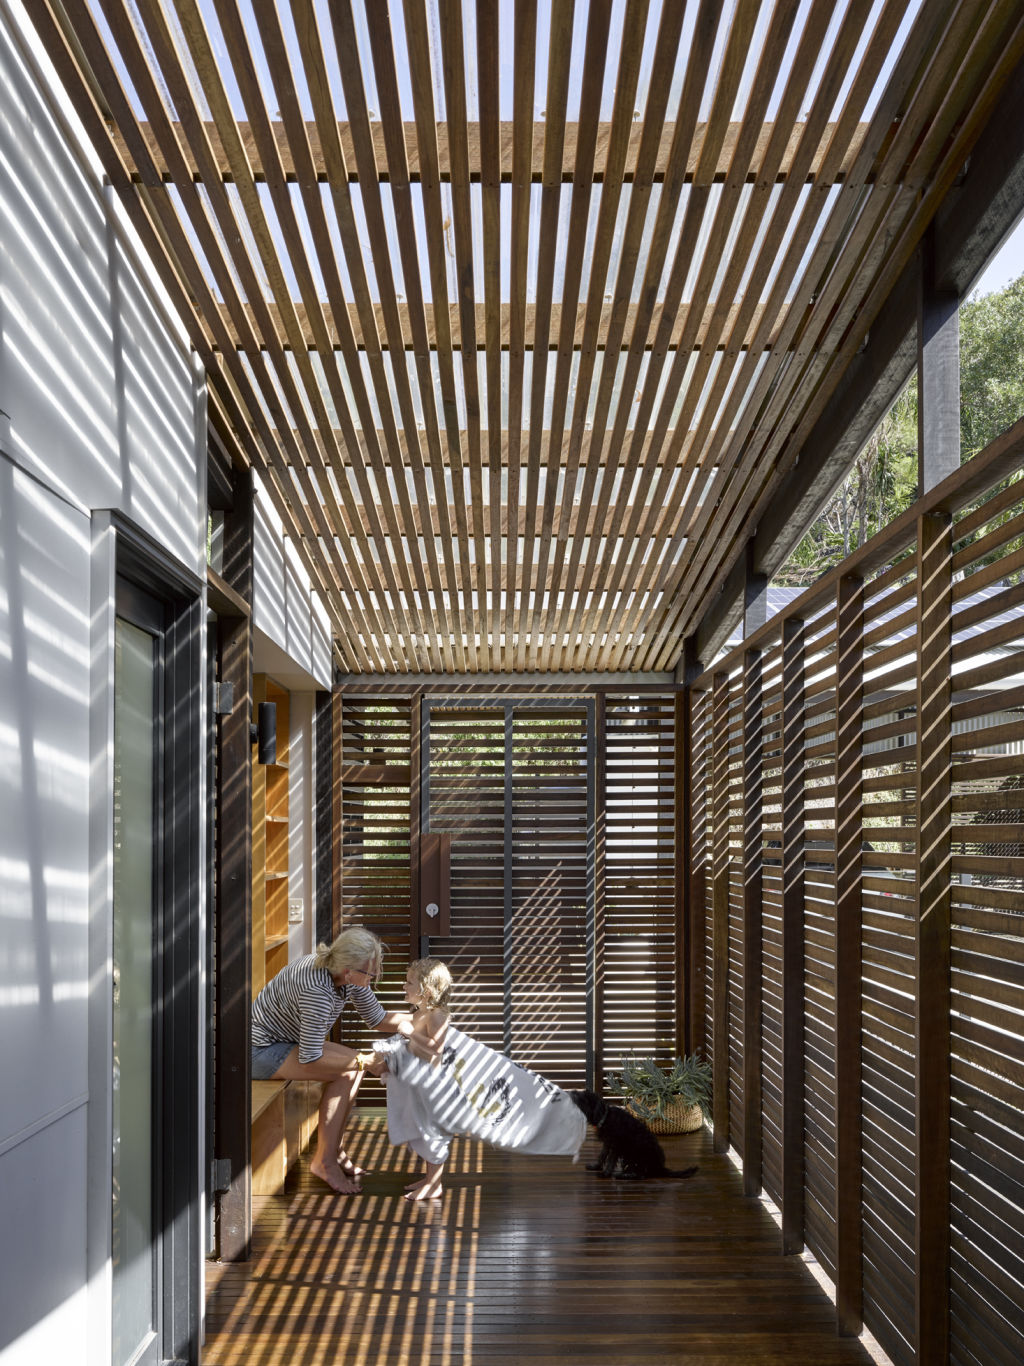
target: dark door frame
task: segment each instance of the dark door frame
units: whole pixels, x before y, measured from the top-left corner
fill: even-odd
[[[203,975],[204,749],[205,609],[200,580],[117,512],[95,514],[94,528],[113,533],[116,614],[120,614],[122,595],[137,596],[139,591],[155,602],[162,617],[161,713],[158,736],[159,807],[154,835],[158,905],[155,939],[158,1011],[155,1040],[159,1070],[156,1118],[160,1128],[156,1193],[159,1279],[157,1315],[159,1359],[163,1362],[198,1363],[202,1312],[201,1285],[202,1233],[200,1215],[203,1181],[200,1167],[202,1090],[201,984]]]

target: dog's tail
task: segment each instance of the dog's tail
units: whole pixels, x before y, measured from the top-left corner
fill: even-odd
[[[689,1178],[695,1175],[699,1170],[699,1166],[695,1165],[681,1170],[666,1169],[663,1174],[665,1177],[680,1178]]]

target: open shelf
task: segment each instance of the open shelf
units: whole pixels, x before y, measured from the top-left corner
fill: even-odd
[[[254,676],[253,698],[254,708],[261,702],[270,702],[276,705],[276,762],[262,766],[253,754],[253,974],[252,989],[254,995],[288,963],[288,906],[290,826],[288,753],[290,725],[289,693],[264,674]]]

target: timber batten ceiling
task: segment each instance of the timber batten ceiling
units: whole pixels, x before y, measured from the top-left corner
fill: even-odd
[[[255,466],[332,620],[338,664],[349,673],[669,670],[723,584],[979,136],[1024,53],[1024,19],[1017,1],[705,0],[701,2],[343,3],[332,0],[37,0],[31,11],[110,180],[150,249],[209,372],[212,420],[226,445]]]

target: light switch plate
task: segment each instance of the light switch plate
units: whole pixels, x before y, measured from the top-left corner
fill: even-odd
[[[289,899],[288,906],[288,919],[289,923],[301,923],[303,919],[303,902],[301,898]]]

